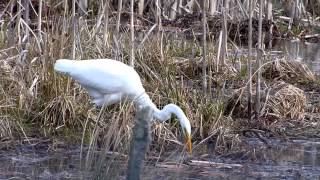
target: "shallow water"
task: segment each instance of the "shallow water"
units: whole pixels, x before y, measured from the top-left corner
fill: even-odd
[[[195,154],[188,163],[189,165],[174,163],[176,162],[162,162],[160,161],[156,164],[149,160],[143,171],[143,179],[284,179],[288,180],[295,179],[320,179],[320,139],[306,140],[294,140],[291,142],[281,142],[277,140],[270,141],[270,147],[268,147],[256,139],[247,139],[242,153],[229,154],[228,156],[218,156],[210,155],[204,158]],[[13,151],[0,151],[0,179],[93,179],[95,176],[94,172],[87,172],[80,169],[80,147],[75,147],[57,152],[49,152],[45,149],[36,149],[29,145],[18,147]],[[111,179],[125,179],[126,163],[124,160],[118,162],[122,165],[117,167],[119,172],[117,177]]]
[[[278,54],[283,55],[289,57],[290,59],[300,61],[306,63],[309,67],[313,71],[317,74],[320,74],[320,43],[313,43],[303,42],[296,40],[289,41],[287,40],[283,40],[279,42],[278,42],[273,49],[275,50],[282,51]]]

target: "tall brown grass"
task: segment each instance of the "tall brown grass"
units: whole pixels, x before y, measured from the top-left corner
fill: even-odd
[[[14,20],[16,28],[12,29],[8,26],[10,20],[1,27],[0,32],[5,35],[0,37],[0,71],[0,138],[29,137],[28,128],[36,129],[44,136],[58,135],[62,133],[67,137],[73,135],[63,132],[70,129],[77,135],[71,140],[88,148],[85,155],[81,157],[85,162],[83,167],[90,169],[92,164],[97,162],[101,165],[94,167],[97,172],[104,166],[105,158],[96,159],[96,152],[106,155],[109,151],[116,152],[124,156],[128,153],[135,110],[131,103],[126,102],[102,109],[98,109],[93,106],[87,93],[81,86],[72,80],[53,71],[53,65],[56,59],[72,57],[74,49],[75,59],[108,58],[113,58],[118,55],[118,48],[112,43],[116,40],[119,46],[121,61],[129,64],[131,49],[131,38],[127,28],[123,28],[119,39],[113,39],[115,28],[112,23],[116,21],[116,17],[110,17],[109,31],[95,26],[96,19],[77,19],[78,25],[76,29],[72,26],[72,15],[68,14],[64,17],[58,13],[42,18],[46,20],[42,27],[44,32],[41,41],[37,36],[36,30],[33,30],[24,23]],[[214,43],[208,43],[207,59],[211,62],[206,68],[211,71],[207,78],[212,81],[211,94],[203,94],[201,87],[200,49],[196,38],[190,41],[171,34],[165,34],[162,43],[156,34],[151,33],[142,44],[135,45],[135,68],[140,75],[147,92],[153,100],[160,108],[168,103],[175,103],[183,109],[191,122],[195,149],[199,148],[207,140],[215,135],[217,139],[217,146],[229,147],[225,141],[228,138],[233,145],[237,139],[237,127],[232,118],[224,115],[227,85],[231,90],[233,86],[245,86],[243,71],[231,71],[234,69],[229,63],[223,64],[222,71],[214,72],[216,47]],[[179,124],[176,119],[172,119],[165,123],[152,123],[152,154],[159,157],[167,152],[173,152],[184,149]],[[32,30],[28,41],[22,42],[26,28]],[[135,32],[136,36],[146,36],[148,32]],[[116,156],[111,156],[111,160],[115,160]],[[138,37],[136,42],[142,42]],[[110,163],[115,161],[105,161]]]
[[[106,149],[126,153],[128,149],[127,145],[130,139],[134,112],[132,105],[128,104],[116,105],[108,108],[103,112],[93,106],[86,91],[78,84],[72,80],[53,71],[53,65],[56,59],[72,57],[72,44],[75,42],[76,50],[75,55],[77,59],[104,58],[113,58],[117,51],[112,48],[106,49],[102,27],[93,33],[94,26],[89,24],[89,21],[82,21],[78,27],[75,41],[72,34],[74,30],[71,25],[71,16],[64,18],[58,14],[51,17],[45,17],[47,23],[42,25],[44,29],[43,38],[40,49],[36,30],[31,31],[31,37],[28,42],[19,44],[17,40],[23,38],[25,23],[16,24],[15,31],[20,24],[20,33],[12,37],[6,36],[7,40],[4,42],[0,61],[1,75],[0,79],[1,85],[0,97],[1,107],[1,136],[12,136],[13,129],[28,134],[26,124],[32,124],[33,128],[38,128],[46,135],[53,135],[62,133],[64,129],[72,129],[83,138],[76,139],[94,149],[97,142],[104,144]],[[223,125],[222,120],[223,102],[211,100],[204,96],[195,78],[187,76],[175,62],[173,57],[180,56],[192,48],[197,49],[199,48],[191,42],[185,43],[183,39],[177,40],[166,37],[164,41],[164,63],[160,57],[161,46],[155,35],[150,35],[136,51],[135,66],[142,79],[148,93],[157,105],[161,107],[168,103],[176,103],[186,112],[191,122],[195,141],[200,140],[197,135],[201,134],[202,139],[217,127]],[[152,133],[154,150],[162,151],[176,147],[184,148],[179,125],[176,119],[172,119],[164,124],[154,123]],[[129,33],[123,32],[118,40],[120,45],[121,61],[128,63],[130,52],[130,38]],[[108,41],[112,44],[113,29],[111,28]],[[8,38],[12,38],[14,44],[9,44]],[[6,32],[10,27],[3,27],[2,31]],[[63,29],[67,31],[62,33]]]

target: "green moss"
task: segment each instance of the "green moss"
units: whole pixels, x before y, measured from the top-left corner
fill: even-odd
[[[55,133],[54,137],[60,138],[67,142],[69,144],[80,144],[82,140],[83,135],[83,131],[78,129],[66,128],[59,128]],[[84,137],[84,142],[85,144],[89,142],[90,137],[87,131],[85,132],[87,132]]]
[[[29,137],[35,137],[39,138],[46,137],[51,139],[55,139],[56,138],[61,139],[67,143],[68,144],[80,144],[82,140],[83,132],[81,129],[76,129],[67,127],[63,127],[53,131],[48,127],[40,127],[38,123],[28,122],[30,121],[26,121],[24,122],[20,122],[20,127],[14,127],[19,131],[20,131],[21,136],[25,136],[23,134],[27,135]],[[84,141],[85,143],[89,142],[89,136],[87,132],[84,137]]]
[[[239,79],[241,79],[246,77],[248,73],[248,71],[247,67],[242,67],[239,73]]]
[[[203,120],[204,118],[205,122],[210,124],[213,121],[217,119],[221,112],[222,113],[224,110],[224,106],[223,102],[216,101],[218,102],[209,102],[202,105],[204,106],[201,106],[201,113],[203,116]]]
[[[187,44],[183,47],[179,47],[174,44],[175,43],[170,43],[169,47],[168,47],[166,52],[167,56],[172,57],[190,57],[192,56],[197,57],[201,56],[201,48],[197,46],[196,47],[193,43],[189,43]]]

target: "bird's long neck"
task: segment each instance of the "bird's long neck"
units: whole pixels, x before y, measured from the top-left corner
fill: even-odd
[[[153,109],[154,113],[154,118],[162,122],[167,120],[170,119],[172,114],[175,114],[179,120],[180,122],[182,119],[186,119],[185,115],[183,112],[177,105],[173,104],[169,104],[165,106],[162,110],[158,109],[157,107],[152,101],[149,96],[145,93],[141,95],[140,96],[137,100],[135,104],[139,107],[149,106]]]

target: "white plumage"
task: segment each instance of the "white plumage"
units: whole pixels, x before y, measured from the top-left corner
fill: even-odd
[[[146,93],[138,73],[131,67],[119,61],[108,59],[98,59],[80,60],[58,59],[54,66],[54,70],[58,72],[63,73],[71,77],[84,87],[88,92],[93,102],[96,106],[109,105],[120,102],[125,99],[133,101],[136,107],[150,106],[154,112],[154,118],[162,122],[170,119],[172,114],[175,114],[179,120],[181,126],[186,139],[187,147],[188,151],[191,153],[192,148],[191,137],[191,126],[189,120],[181,109],[176,104],[168,104],[161,110],[159,110]]]

